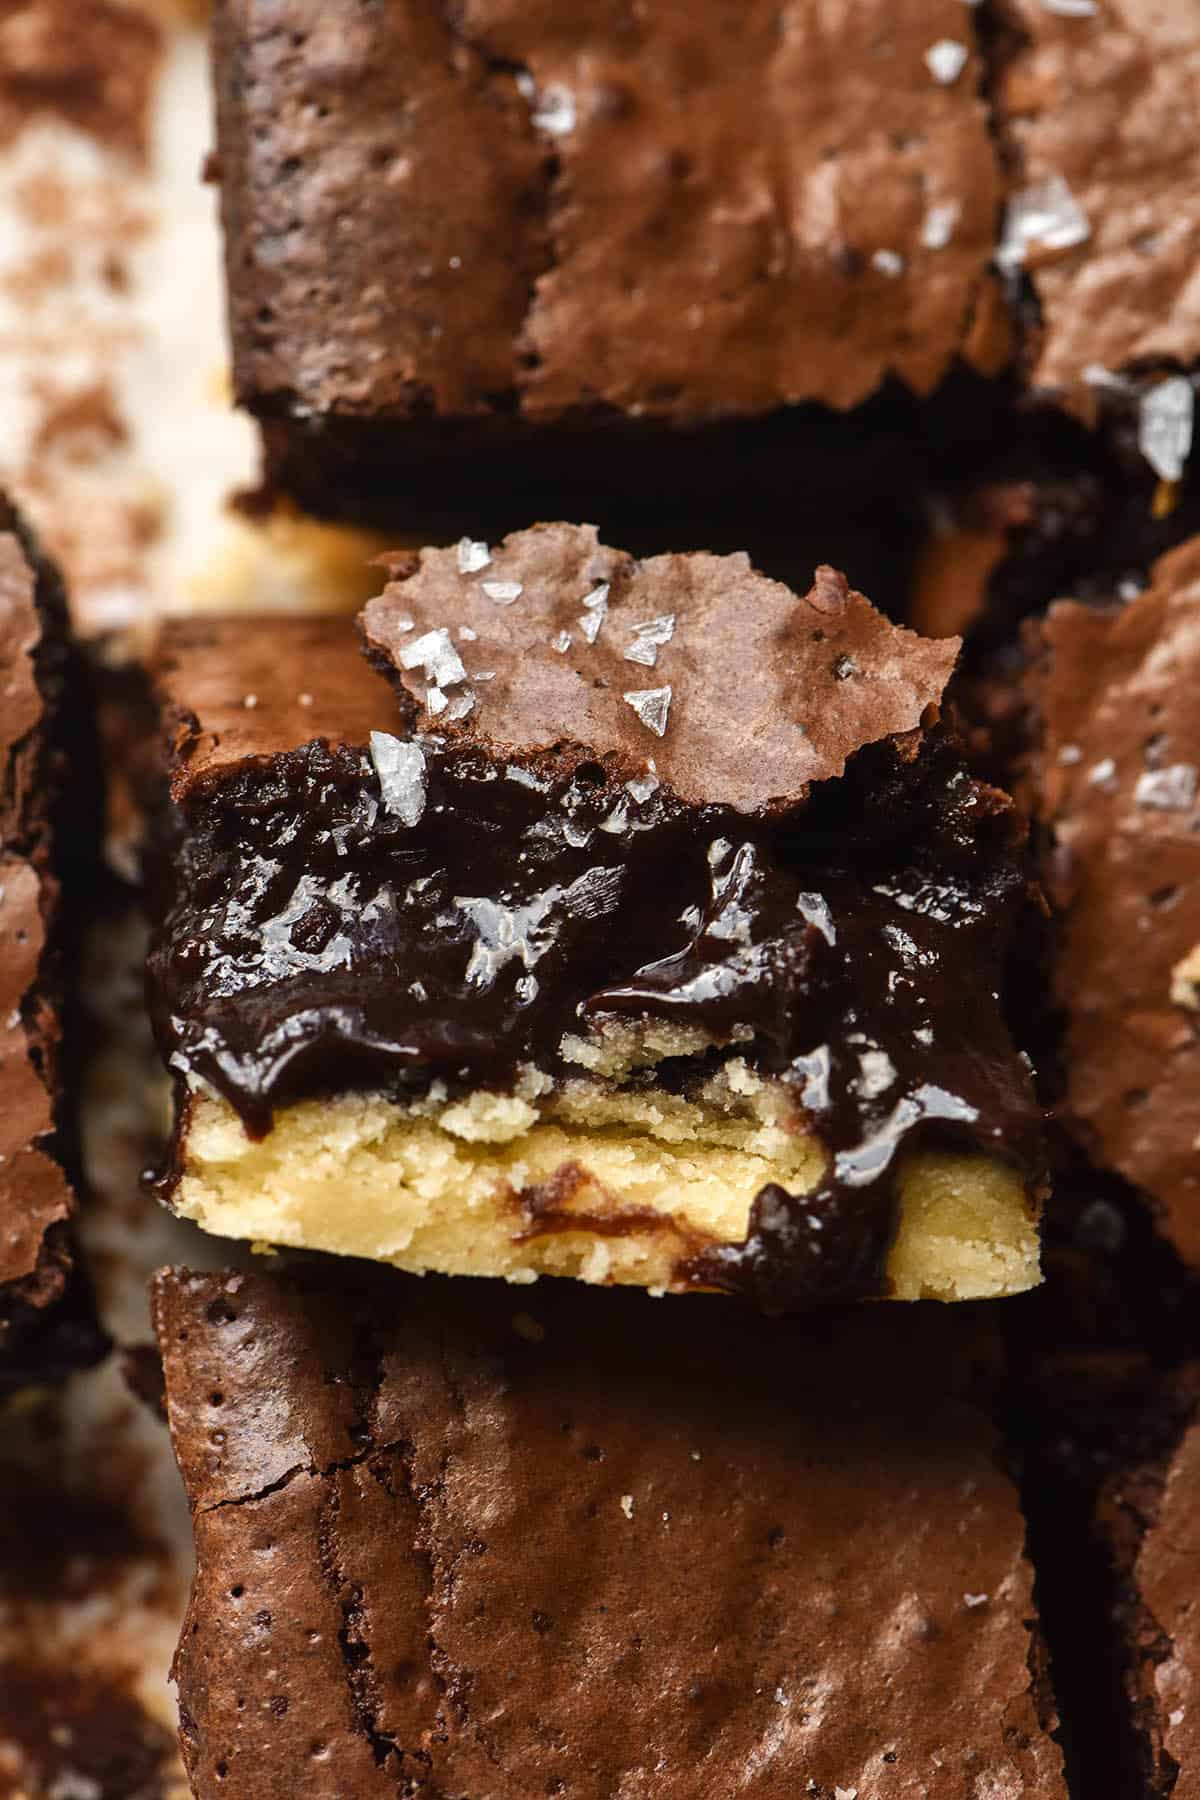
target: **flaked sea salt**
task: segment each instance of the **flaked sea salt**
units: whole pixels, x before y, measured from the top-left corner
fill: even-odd
[[[880,248],[873,253],[871,259],[872,266],[880,273],[890,278],[898,278],[903,274],[906,266],[904,257],[892,249]]]
[[[557,636],[553,641],[552,646],[557,653],[564,654],[569,650],[572,641],[570,632],[564,629]]]
[[[559,84],[551,84],[537,94],[531,121],[536,128],[556,136],[566,135],[574,130],[577,119],[576,102],[570,90]]]
[[[1162,769],[1147,771],[1140,776],[1136,784],[1134,794],[1135,803],[1140,807],[1169,811],[1189,811],[1195,806],[1197,797],[1197,768],[1189,763],[1178,763]]]
[[[648,772],[644,775],[630,780],[625,783],[626,790],[639,805],[648,800],[660,785],[658,778],[652,772]]]
[[[1195,395],[1191,380],[1183,376],[1173,376],[1155,385],[1142,396],[1139,409],[1138,441],[1141,453],[1161,480],[1174,483],[1181,479],[1193,442],[1195,407]]]
[[[667,685],[656,689],[624,692],[622,698],[635,712],[644,726],[660,738],[665,735],[672,696],[671,686]]]
[[[1094,17],[1099,10],[1095,0],[1040,0],[1044,9],[1059,16],[1071,18]]]
[[[510,605],[520,598],[523,592],[523,584],[515,581],[483,581],[480,585],[486,596],[498,605]]]
[[[953,39],[945,38],[937,41],[926,51],[924,60],[935,80],[942,85],[951,85],[956,81],[967,63],[969,54],[967,46]]]
[[[934,250],[944,249],[950,242],[961,214],[961,204],[956,200],[949,200],[931,205],[926,213],[921,227],[920,240],[924,248]]]
[[[390,734],[373,731],[370,735],[370,755],[380,786],[381,796],[385,809],[410,828],[418,823],[424,811],[426,795],[426,757],[418,744],[398,739]]]
[[[670,642],[675,630],[675,615],[663,615],[632,627],[633,639],[622,653],[625,660],[651,667],[655,665],[659,648]]]
[[[464,536],[458,542],[456,549],[458,572],[465,574],[475,573],[481,570],[491,562],[489,546],[484,542]]]
[[[1002,270],[1012,273],[1026,264],[1030,248],[1050,252],[1068,249],[1086,241],[1091,235],[1089,221],[1064,179],[1056,173],[1014,195],[1008,204],[1001,241],[994,258]]]
[[[609,583],[602,583],[581,601],[586,610],[578,622],[588,645],[594,645],[607,615],[607,606],[609,591]]]
[[[432,686],[427,690],[426,699],[427,708],[431,715],[438,716],[447,709],[447,695],[437,686]]]
[[[400,649],[400,664],[406,671],[419,667],[429,682],[443,688],[465,680],[467,672],[457,650],[452,643],[445,627],[424,633]]]
[[[464,624],[458,627],[458,637],[461,642],[474,642],[478,640],[478,633],[468,625]]]
[[[822,895],[811,892],[802,892],[797,895],[797,909],[808,924],[819,932],[831,947],[836,944],[837,935],[830,908]]]

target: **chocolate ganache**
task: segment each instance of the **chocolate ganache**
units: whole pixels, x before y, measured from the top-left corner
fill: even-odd
[[[840,779],[807,783],[795,804],[751,812],[682,798],[666,780],[615,752],[568,743],[511,754],[486,741],[372,731],[358,745],[318,737],[297,747],[244,755],[245,721],[224,762],[204,754],[195,717],[185,727],[159,856],[157,923],[149,970],[156,1031],[176,1078],[216,1088],[255,1136],[269,1131],[274,1109],[306,1096],[367,1089],[414,1100],[440,1082],[448,1094],[510,1086],[522,1064],[567,1080],[562,1039],[621,1020],[685,1025],[712,1048],[629,1073],[627,1081],[691,1090],[733,1054],[792,1090],[798,1127],[814,1130],[832,1159],[820,1189],[795,1198],[772,1186],[758,1194],[745,1244],[699,1253],[680,1277],[697,1285],[748,1292],[771,1311],[879,1290],[895,1224],[891,1174],[896,1152],[926,1138],[1020,1161],[1036,1182],[1039,1120],[1026,1065],[1009,1036],[1002,999],[1013,933],[1031,905],[1020,831],[1006,796],[971,779],[944,727],[912,730],[853,751]],[[307,678],[316,685],[346,624],[306,621]],[[388,723],[387,689],[375,681],[379,722]]]

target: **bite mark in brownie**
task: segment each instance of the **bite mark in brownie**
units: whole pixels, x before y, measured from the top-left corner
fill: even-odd
[[[917,1313],[899,1342],[875,1308],[798,1325],[765,1322],[717,1300],[656,1307],[643,1296],[582,1293],[556,1284],[523,1299],[501,1285],[383,1279],[352,1267],[291,1278],[160,1275],[154,1296],[175,1446],[193,1509],[198,1568],[176,1663],[184,1751],[197,1800],[283,1795],[454,1794],[695,1796],[842,1794],[959,1796],[970,1785],[1055,1800],[1063,1792],[1051,1710],[1036,1675],[1036,1629],[1020,1514],[986,1421],[962,1394],[976,1340],[962,1315]]]
[[[887,624],[828,569],[805,599],[755,574],[744,558],[660,557],[640,564],[599,544],[591,528],[556,526],[411,558],[363,621],[373,657],[392,666],[394,694],[362,664],[338,621],[181,626],[170,640],[162,687],[176,731],[150,976],[158,1036],[181,1091],[174,1203],[215,1231],[435,1268],[527,1279],[539,1270],[660,1287],[728,1286],[777,1309],[868,1291],[949,1297],[1013,1291],[1035,1278],[1039,1115],[1003,1015],[1005,958],[1030,904],[1020,831],[1005,797],[969,779],[934,707],[954,653]]]

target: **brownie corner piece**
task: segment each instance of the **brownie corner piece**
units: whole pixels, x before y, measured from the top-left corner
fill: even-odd
[[[0,1388],[56,1377],[96,1357],[103,1347],[74,1248],[73,1221],[79,1175],[74,959],[80,922],[80,883],[94,873],[99,817],[90,711],[60,583],[11,507],[0,497],[0,754],[5,768],[0,811]]]
[[[996,1461],[993,1429],[963,1389],[974,1327],[961,1313],[922,1310],[898,1337],[885,1310],[864,1308],[820,1321],[767,1321],[719,1299],[696,1305],[547,1284],[530,1291],[329,1266],[284,1276],[162,1273],[155,1291],[173,1437],[192,1507],[198,1564],[177,1658],[184,1753],[197,1800],[294,1793],[364,1795],[565,1791],[592,1800],[621,1792],[711,1796],[857,1793],[898,1800],[914,1783],[949,1800],[973,1785],[1058,1800],[1066,1790],[1038,1671],[1036,1615],[1018,1497]]]

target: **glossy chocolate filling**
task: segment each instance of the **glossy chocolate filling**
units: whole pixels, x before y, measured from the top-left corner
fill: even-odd
[[[750,1293],[771,1311],[882,1290],[895,1221],[890,1170],[899,1147],[930,1138],[1039,1166],[1039,1120],[1026,1065],[1011,1041],[1002,1006],[1006,957],[1029,898],[1009,802],[965,774],[953,743],[937,733],[860,750],[840,780],[816,784],[802,806],[768,819],[714,805],[688,806],[652,777],[625,782],[579,749],[498,765],[479,749],[425,740],[419,779],[399,796],[382,785],[370,752],[315,743],[194,782],[167,820],[150,983],[157,1034],[176,1078],[206,1081],[235,1107],[251,1134],[266,1134],[275,1107],[304,1096],[362,1088],[415,1097],[438,1079],[452,1092],[509,1085],[523,1062],[566,1076],[561,1040],[614,1019],[660,1019],[695,1027],[730,1048],[649,1068],[629,1079],[688,1087],[728,1053],[785,1082],[833,1159],[820,1189],[795,1198],[772,1186],[756,1196],[746,1242],[701,1254],[679,1274],[697,1284]]]

